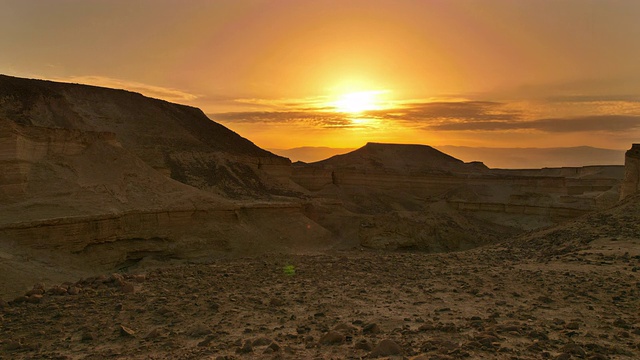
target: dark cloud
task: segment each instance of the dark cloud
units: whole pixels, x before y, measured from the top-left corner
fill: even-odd
[[[586,103],[591,102],[640,102],[640,95],[573,95],[571,96],[558,96],[548,97],[546,101],[555,102],[582,102]]]
[[[621,132],[637,129],[640,129],[640,116],[620,115],[600,115],[598,116],[590,116],[560,119],[543,119],[531,121],[533,128],[543,131],[552,132],[565,132],[596,131]]]
[[[613,132],[624,132],[632,130],[640,129],[640,116],[614,115],[601,115],[597,116],[591,116],[568,118],[553,118],[524,121],[501,122],[497,121],[463,121],[435,124],[427,128],[434,130],[457,131],[489,131],[512,130],[527,130],[527,129],[553,133],[572,132],[592,132],[596,131]]]
[[[452,119],[464,119],[468,121],[486,120],[497,121],[506,121],[518,119],[520,114],[516,112],[504,109],[504,104],[497,102],[475,101],[466,101],[464,102],[440,102],[416,103],[406,104],[404,108],[400,109],[385,110],[369,112],[368,114],[379,116],[383,118],[394,118],[413,121],[422,121]]]

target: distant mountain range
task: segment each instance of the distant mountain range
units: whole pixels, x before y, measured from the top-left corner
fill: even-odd
[[[446,145],[435,147],[443,152],[466,162],[475,161],[480,161],[491,168],[510,168],[514,169],[554,167],[566,167],[596,165],[624,165],[624,150],[597,148],[588,146],[545,148],[497,148],[457,146]],[[320,161],[336,155],[348,153],[355,149],[348,148],[314,147],[299,147],[288,149],[267,149],[270,151],[281,156],[288,157],[293,161],[314,162]]]

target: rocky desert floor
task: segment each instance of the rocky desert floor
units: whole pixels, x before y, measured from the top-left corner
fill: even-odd
[[[636,238],[600,238],[582,242],[582,246],[556,246],[540,241],[528,247],[510,245],[445,254],[354,251],[301,255],[267,255],[263,257],[215,261],[205,264],[189,264],[137,273],[106,275],[58,285],[37,285],[26,295],[0,305],[0,359],[344,359],[378,358],[441,359],[639,359],[640,351],[640,241]],[[546,250],[557,249],[541,257],[532,256]],[[560,236],[552,232],[546,239]]]

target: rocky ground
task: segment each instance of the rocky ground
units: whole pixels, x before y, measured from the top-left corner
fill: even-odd
[[[115,274],[54,286],[37,286],[25,296],[0,305],[0,358],[7,359],[298,359],[387,358],[440,359],[474,358],[497,359],[583,358],[592,359],[640,359],[640,241],[633,240],[595,241],[584,247],[540,261],[500,247],[451,254],[383,253],[356,251],[315,255],[274,255],[261,258],[228,260],[153,270],[143,274]]]
[[[608,210],[588,215],[566,224],[529,233],[501,243],[464,252],[433,254],[417,252],[380,252],[356,250],[300,255],[266,255],[259,257],[219,260],[204,264],[186,264],[131,273],[105,275],[62,284],[40,284],[24,295],[9,301],[0,301],[0,359],[349,359],[372,358],[447,359],[470,358],[493,359],[640,359],[640,195]]]

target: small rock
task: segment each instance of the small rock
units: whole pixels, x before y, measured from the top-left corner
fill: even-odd
[[[369,340],[365,339],[360,339],[354,346],[355,349],[359,349],[367,351],[371,351],[373,348],[373,346]]]
[[[263,346],[270,345],[273,341],[270,339],[265,337],[261,337],[254,340],[253,339],[252,346],[256,347],[257,346]]]
[[[45,291],[41,288],[34,288],[26,293],[25,296],[29,297],[35,295],[41,295],[45,293]]]
[[[43,295],[39,294],[35,294],[33,295],[32,295],[27,298],[27,302],[36,304],[41,302],[43,297]]]
[[[94,340],[95,338],[92,332],[88,331],[84,331],[81,336],[81,341],[84,342],[88,342]]]
[[[68,294],[71,295],[76,295],[80,293],[81,291],[81,289],[80,288],[76,286],[71,286],[67,291]]]
[[[251,345],[251,342],[247,340],[242,347],[236,349],[236,353],[241,354],[247,354],[253,352],[253,349]]]
[[[569,322],[565,327],[566,329],[573,330],[578,330],[580,327],[579,323],[575,322]]]
[[[375,323],[372,323],[364,325],[363,330],[363,334],[377,334],[381,332],[380,327]]]
[[[267,348],[273,350],[271,351],[276,352],[280,350],[280,346],[275,342],[272,342]]]
[[[120,287],[120,291],[124,293],[134,293],[135,291],[133,284],[127,282],[123,282],[121,286]]]
[[[403,350],[397,343],[392,340],[388,339],[384,339],[375,347],[371,353],[371,357],[377,357],[386,356],[401,355],[403,354]]]
[[[273,297],[275,298],[271,298],[269,302],[269,305],[273,307],[277,307],[285,305],[285,302],[280,298],[279,298]]]
[[[162,336],[161,330],[158,328],[154,328],[148,333],[144,336],[144,339],[154,339],[158,338]]]
[[[186,333],[189,337],[194,338],[195,338],[211,334],[212,332],[210,328],[205,325],[201,323],[196,323],[189,328]]]
[[[146,276],[143,274],[136,274],[138,275],[133,275],[132,274],[131,279],[138,283],[141,283],[145,281],[146,280]]]
[[[334,331],[330,331],[324,335],[320,338],[319,343],[322,345],[338,345],[344,343],[345,339],[344,335],[338,332]]]
[[[577,356],[581,358],[583,358],[587,355],[583,348],[578,345],[574,343],[570,343],[566,345],[562,348],[562,352]]]
[[[119,330],[121,336],[124,337],[135,337],[135,331],[129,328],[122,325],[120,325]]]
[[[216,339],[215,335],[208,335],[208,336],[197,344],[198,347],[205,347],[210,345],[212,341]]]
[[[629,325],[626,321],[620,318],[617,318],[613,323],[614,326],[625,329],[629,329],[630,326]]]
[[[550,298],[546,296],[540,296],[539,298],[538,296],[538,301],[539,301],[545,304],[549,304],[553,302],[553,299]]]
[[[333,330],[342,333],[346,335],[351,334],[353,334],[357,332],[357,329],[354,327],[350,325],[343,323],[341,323],[336,326],[335,326]]]
[[[53,295],[61,296],[62,295],[66,295],[68,290],[68,288],[59,286],[52,286],[54,287],[50,288],[48,292]]]

